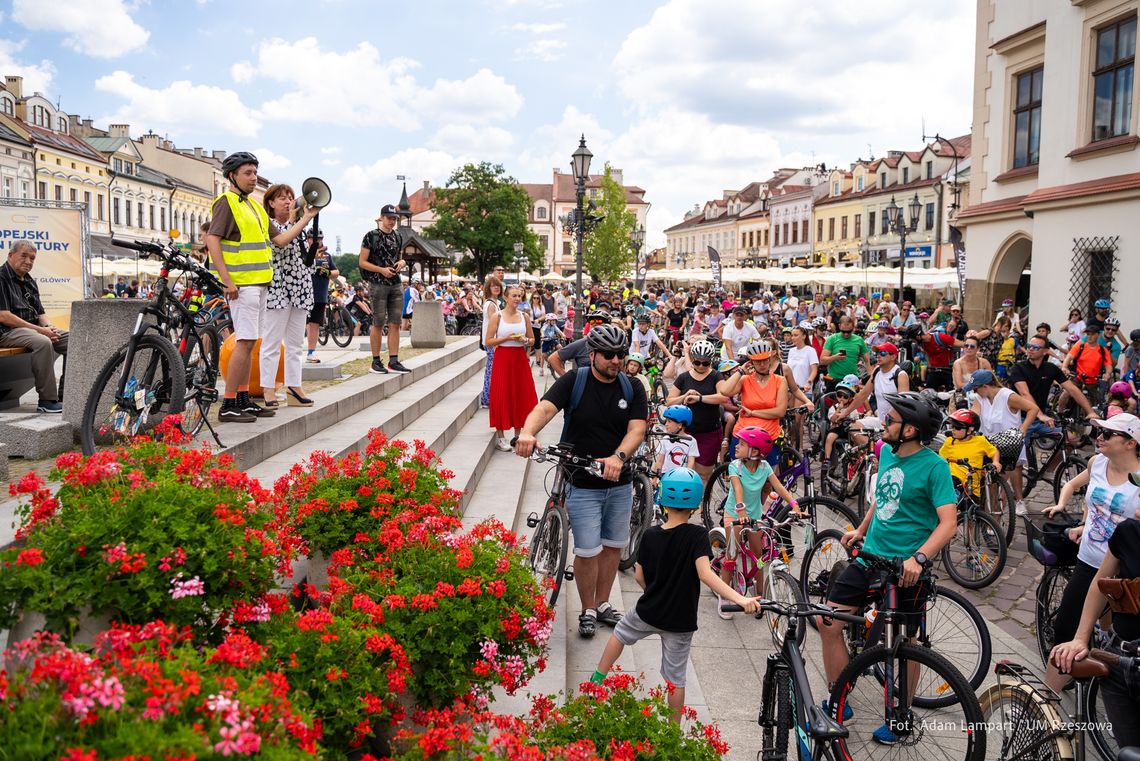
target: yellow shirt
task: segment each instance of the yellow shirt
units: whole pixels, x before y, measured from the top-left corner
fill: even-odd
[[[993,461],[997,461],[998,453],[995,447],[981,434],[976,434],[968,440],[959,441],[948,436],[939,450],[939,455],[949,462],[951,473],[954,478],[959,479],[964,485],[969,477],[968,472],[965,467],[957,463],[956,460],[966,459],[972,467],[981,468],[984,463],[983,457],[988,457]],[[980,495],[980,478],[975,478],[973,484],[973,492],[975,496]]]

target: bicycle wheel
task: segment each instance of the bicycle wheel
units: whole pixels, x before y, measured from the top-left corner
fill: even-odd
[[[211,407],[217,398],[218,365],[216,360],[218,344],[216,332],[211,328],[202,328],[199,333],[189,335],[181,351],[186,367],[186,395],[183,413],[182,430],[191,437],[196,436],[206,421]]]
[[[781,568],[777,569],[769,567],[764,571],[764,589],[761,595],[764,599],[801,607],[806,601],[798,582],[788,571]],[[789,624],[790,619],[772,612],[765,613],[774,648],[778,651],[782,648]],[[796,626],[796,643],[802,646],[806,636],[806,626]]]
[[[335,319],[330,328],[330,335],[334,343],[341,348],[346,347],[352,342],[353,322],[351,317],[346,308],[342,307],[334,312]]]
[[[1055,708],[1040,694],[1024,683],[996,684],[981,694],[979,702],[983,718],[990,734],[989,741],[994,753],[999,752],[1002,759],[1017,757],[1041,761],[1061,761],[1074,759],[1074,750],[1067,734],[1063,730],[1062,721]]]
[[[469,322],[462,328],[461,335],[470,336],[478,336],[482,334],[482,327],[481,322],[477,321]]]
[[[569,526],[562,506],[549,500],[530,544],[527,563],[543,588],[547,590],[549,606],[553,607],[557,600],[565,573],[568,550]]]
[[[710,529],[723,524],[724,505],[729,493],[730,485],[728,474],[728,463],[718,465],[710,475],[705,487],[701,505],[701,518],[705,528]]]
[[[1072,566],[1055,566],[1046,569],[1035,592],[1035,628],[1040,660],[1045,666],[1054,643],[1054,628],[1060,605],[1061,598],[1071,576]]]
[[[319,328],[318,333],[318,340],[321,346],[327,345],[330,337],[330,330],[329,323],[332,318],[331,313],[326,315],[326,318]]]
[[[956,532],[943,549],[941,555],[942,564],[950,577],[961,586],[970,589],[982,589],[997,580],[1004,568],[1007,558],[1007,548],[1002,530],[991,516],[978,509],[968,508],[958,513]]]
[[[660,378],[656,378],[651,388],[651,394],[653,402],[660,407],[666,406],[667,402],[667,390],[664,383]]]
[[[94,454],[97,445],[110,445],[150,431],[168,415],[182,412],[185,396],[186,371],[182,359],[171,342],[157,335],[143,335],[138,338],[130,367],[126,366],[127,346],[121,347],[105,364],[98,375],[85,404],[80,434],[83,454]],[[122,400],[117,398],[120,382],[124,375],[128,378]]]
[[[1116,761],[1120,750],[1120,746],[1116,739],[1108,729],[1111,725],[1105,710],[1103,691],[1099,690],[1100,680],[1092,680],[1089,689],[1087,702],[1088,722],[1086,736],[1090,736],[1103,761]]]
[[[849,730],[850,736],[836,741],[839,758],[846,760],[908,758],[981,760],[985,757],[986,733],[963,728],[980,726],[982,714],[977,698],[963,675],[944,658],[928,648],[902,643],[891,650],[880,644],[857,655],[841,673],[829,698],[829,707],[834,718]],[[953,705],[935,709],[921,706],[907,699],[908,684],[913,678],[916,694],[953,693]],[[882,745],[873,735],[885,730],[894,735],[895,743]],[[874,676],[875,672],[892,675],[886,687]],[[841,717],[849,710],[851,714],[845,720]]]
[[[1086,469],[1088,463],[1078,456],[1074,456],[1060,465],[1054,475],[1053,484],[1053,494],[1054,504],[1060,504],[1062,487]],[[1082,487],[1074,490],[1072,497],[1064,506],[1064,514],[1079,518],[1083,512],[1087,487]]]
[[[941,655],[963,674],[972,688],[976,690],[985,680],[989,672],[992,655],[992,643],[987,625],[976,607],[960,592],[943,586],[938,588],[927,604],[925,635],[924,643]],[[915,693],[914,704],[926,707],[943,707],[956,698],[938,694]]]
[[[1003,534],[1007,547],[1012,546],[1017,525],[1016,510],[1016,502],[1014,492],[1008,481],[1000,476],[995,475],[988,479],[989,483],[983,485],[981,492],[982,508],[998,525]]]
[[[653,490],[648,477],[640,473],[634,476],[633,485],[633,501],[631,515],[629,539],[622,550],[619,562],[619,570],[626,570],[633,567],[636,563],[638,550],[642,536],[647,528],[651,525],[653,506]]]
[[[825,464],[825,467],[821,473],[821,486],[825,494],[841,499],[845,497],[845,467],[847,444],[846,439],[838,439],[833,443],[830,457]]]
[[[790,672],[785,669],[781,669],[774,675],[776,715],[774,725],[764,726],[762,734],[762,749],[758,757],[765,758],[788,759],[788,742],[792,724]],[[801,747],[799,751],[799,758],[803,759],[810,758],[810,752]]]
[[[799,582],[804,599],[813,603],[826,604],[831,575],[836,563],[850,558],[849,552],[841,544],[842,533],[833,529],[817,532],[813,546],[808,550],[801,563]],[[814,629],[816,625],[816,618],[806,619]]]

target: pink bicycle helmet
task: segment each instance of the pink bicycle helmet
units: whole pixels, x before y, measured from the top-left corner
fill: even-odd
[[[739,440],[758,451],[762,457],[767,457],[774,445],[774,441],[769,433],[760,427],[754,426],[747,426],[739,431],[736,435]]]
[[[1132,393],[1131,388],[1128,383],[1121,381],[1115,381],[1109,388],[1109,394],[1112,395],[1120,394],[1124,399],[1128,399],[1132,397]]]

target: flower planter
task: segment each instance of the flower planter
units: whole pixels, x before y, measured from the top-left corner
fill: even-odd
[[[304,583],[308,583],[322,590],[328,588],[328,571],[329,559],[321,551],[313,551],[309,557],[300,557],[293,561],[292,568],[292,576],[289,582],[290,587]]]
[[[85,608],[80,611],[77,628],[74,635],[70,641],[72,645],[93,645],[95,638],[98,634],[111,628],[111,620],[109,615],[93,615]],[[27,611],[22,613],[19,619],[8,632],[7,646],[32,637],[36,632],[44,629],[46,625],[46,620],[42,613],[34,611]]]

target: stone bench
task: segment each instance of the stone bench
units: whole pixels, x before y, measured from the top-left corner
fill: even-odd
[[[443,348],[446,343],[446,334],[442,306],[442,302],[436,301],[421,301],[414,304],[411,326],[411,343],[414,348]]]
[[[35,384],[32,372],[31,355],[27,349],[20,347],[0,348],[0,410],[11,409],[18,406],[21,396],[33,388]]]

